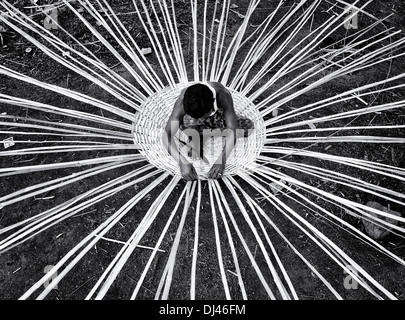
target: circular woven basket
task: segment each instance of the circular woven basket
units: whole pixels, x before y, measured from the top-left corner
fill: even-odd
[[[169,155],[162,142],[165,127],[176,101],[182,90],[191,83],[176,86],[172,88],[168,87],[163,90],[152,95],[141,105],[141,111],[136,113],[134,117],[132,129],[133,139],[135,144],[139,145],[141,154],[153,165],[174,175],[180,175],[179,164]],[[250,170],[253,168],[255,159],[260,153],[265,140],[265,128],[263,119],[260,113],[252,102],[246,97],[235,91],[228,88],[233,98],[235,111],[238,117],[243,117],[248,118],[253,121],[254,127],[248,137],[243,137],[238,138],[234,149],[226,162],[224,176],[238,174],[242,170]],[[212,165],[218,158],[221,154],[223,147],[223,138],[219,137],[210,137],[204,144],[203,149],[205,160],[190,157],[186,147],[180,147],[179,150],[184,157],[193,165],[200,179],[206,179],[209,171]],[[187,141],[187,137],[180,129],[175,136],[175,140]]]

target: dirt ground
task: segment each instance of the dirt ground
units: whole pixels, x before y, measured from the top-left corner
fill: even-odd
[[[0,299],[17,299],[44,275],[45,267],[54,265],[90,232],[129,200],[135,192],[144,188],[154,181],[152,177],[85,210],[85,214],[78,214],[47,229],[26,242],[0,255]],[[129,110],[125,105],[66,68],[51,60],[21,36],[11,32],[4,36],[3,46],[0,50],[0,63],[4,66],[49,83],[91,95]],[[399,299],[405,299],[405,268],[374,249],[355,239],[336,225],[329,223],[321,213],[315,213],[308,208],[300,208],[300,213],[353,258]],[[368,299],[373,297],[363,288],[345,290],[342,285],[346,276],[318,246],[310,241],[288,221],[279,216],[275,209],[251,187],[246,187],[246,192],[255,198],[288,238],[323,274],[345,299]],[[108,241],[100,241],[46,298],[51,299],[83,299],[121,248],[121,244]],[[14,204],[0,210],[0,228],[5,227],[51,208],[94,187],[132,171],[134,167],[124,167],[91,177],[43,195]],[[215,238],[208,193],[202,197],[197,288],[197,299],[225,299],[215,249]],[[300,299],[334,299],[332,295],[316,276],[278,235],[269,228],[275,248],[294,284]],[[405,70],[405,61],[403,57],[389,64],[379,65],[370,70],[332,81],[293,101],[298,105],[314,102],[346,89],[366,83],[371,79],[383,79],[390,75],[399,74]],[[381,145],[342,143],[327,149],[330,154],[366,159],[405,168],[405,157],[403,145]],[[91,107],[64,96],[0,75],[0,92],[57,106],[68,106],[75,110],[94,111]],[[180,246],[170,295],[170,299],[185,299],[189,297],[190,274],[194,232],[194,219],[187,219]],[[136,284],[150,253],[148,249],[137,249],[130,258],[116,281],[107,294],[106,299],[129,299]],[[134,149],[106,152],[85,152],[0,158],[1,168],[46,163],[56,163],[115,155],[132,154]],[[166,253],[159,252],[152,264],[138,297],[142,299],[153,299],[173,241],[180,216],[178,213],[161,246]],[[32,173],[20,176],[0,176],[0,197],[36,183],[79,172],[81,167]],[[132,234],[146,210],[161,193],[166,184],[162,184],[141,200],[121,222],[107,234],[109,238],[124,241]],[[373,1],[366,10],[380,19],[391,14],[385,25],[398,29],[405,27],[405,5],[402,0]],[[238,242],[237,251],[249,300],[269,299],[242,245]],[[354,193],[343,186],[286,171],[282,171],[312,185],[364,204],[376,198],[365,192]],[[149,47],[149,40],[134,17],[131,1],[119,0],[112,5],[125,25],[136,38],[141,47]],[[85,124],[84,120],[70,119],[58,116],[0,104],[0,111],[14,116],[5,127],[12,131],[12,122],[24,122],[24,118],[29,118]],[[143,246],[154,246],[185,184],[181,181],[162,212],[142,241]],[[91,50],[100,50],[88,30],[67,11],[62,10],[59,15],[60,22]],[[363,171],[343,165],[332,169],[363,179],[368,182],[404,193],[405,186],[394,179],[382,178],[376,174],[368,173],[365,177]],[[353,124],[404,124],[405,111],[401,109],[386,113],[361,117]],[[251,231],[240,215],[237,220],[259,266],[266,270],[266,262]],[[405,242],[402,236],[391,234],[379,243],[405,259]],[[336,213],[336,207],[313,195],[304,193],[307,197],[328,210],[332,211],[357,228],[364,231],[361,221],[342,212]],[[182,24],[180,31],[187,34],[190,22],[189,4],[179,0],[175,2],[179,20]],[[375,101],[386,103],[405,98],[405,90],[399,89],[379,94]],[[227,277],[232,297],[237,300],[242,298],[236,277],[230,271]],[[316,159],[294,156],[297,163],[305,163],[331,169],[332,163]],[[222,254],[226,270],[233,270],[232,254],[228,246],[223,246]],[[109,65],[129,79],[127,75],[102,48],[98,53]],[[271,11],[267,1],[257,12],[252,23],[263,20]],[[230,14],[230,25],[236,29],[242,20],[235,14]],[[233,212],[239,211],[230,193],[224,191]],[[280,196],[281,200],[293,208],[297,208],[296,201],[286,196]],[[192,66],[191,49],[184,46],[185,60]],[[240,0],[237,9],[241,13],[247,6],[248,0]],[[220,222],[219,226],[222,242],[226,242],[225,227]],[[392,136],[405,137],[405,129],[397,129]],[[392,203],[391,208],[404,214],[404,207]],[[353,110],[355,105],[341,104],[342,110]],[[325,145],[314,146],[313,151],[325,151]],[[341,35],[337,32],[328,41],[337,41]],[[15,3],[22,8],[30,1],[20,1]],[[158,68],[153,53],[148,59]],[[1,131],[0,141],[11,136]],[[346,125],[343,121],[335,121],[332,126]],[[264,278],[272,278],[269,271],[264,271]],[[116,118],[114,114],[103,113],[105,117]],[[240,178],[235,178],[242,186],[245,182]],[[285,6],[291,5],[295,1],[287,0]],[[368,19],[360,14],[359,21],[361,28],[362,18]],[[197,205],[195,201],[191,205],[192,209]],[[397,37],[405,35],[403,31]]]

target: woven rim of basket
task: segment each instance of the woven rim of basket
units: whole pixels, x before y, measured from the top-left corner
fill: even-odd
[[[133,139],[135,144],[139,145],[141,154],[152,164],[158,168],[167,171],[173,175],[180,175],[179,167],[175,160],[170,156],[162,143],[162,137],[164,132],[164,128],[173,109],[174,103],[183,89],[193,83],[188,83],[179,85],[175,87],[167,87],[161,91],[154,94],[147,99],[141,106],[141,111],[136,113],[133,121],[132,132]],[[260,113],[249,99],[238,92],[228,88],[233,98],[235,111],[238,116],[246,117],[253,121],[254,125],[254,129],[248,138],[238,138],[234,150],[227,160],[223,176],[239,174],[241,171],[252,170],[254,167],[255,159],[260,153],[265,141],[265,130],[264,121]],[[201,159],[196,159],[190,158],[183,148],[180,152],[192,163],[201,179],[206,179],[208,173],[212,165],[218,157],[222,149],[222,138],[211,138],[204,146],[204,154],[209,161],[207,163]],[[176,138],[180,138],[185,134],[180,131],[177,133]]]

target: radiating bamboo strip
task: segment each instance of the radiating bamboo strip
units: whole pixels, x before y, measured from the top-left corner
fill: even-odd
[[[354,89],[349,90],[343,93],[325,99],[320,101],[303,106],[295,110],[292,110],[282,114],[283,120],[287,120],[292,118],[298,115],[302,115],[306,113],[310,113],[319,109],[334,105],[336,103],[342,102],[349,101],[353,99],[353,94],[357,94],[360,98],[369,95],[377,94],[380,92],[384,92],[387,90],[392,90],[403,87],[405,86],[405,84],[398,85],[387,88],[371,90],[366,92],[366,90],[374,88],[378,88],[379,86],[387,84],[391,82],[399,80],[405,77],[405,73],[403,73],[398,75],[386,78],[385,80],[373,82]],[[281,117],[276,117],[274,122],[273,120],[273,124],[281,119]],[[281,128],[278,126],[274,126],[277,130]],[[271,128],[267,129],[271,131]]]
[[[131,297],[131,300],[134,300],[139,292],[140,289],[148,271],[150,271],[150,266],[157,252],[157,248],[160,247],[161,244],[165,236],[166,237],[167,236],[167,232],[176,214],[181,203],[182,202],[187,190],[186,186],[180,195],[178,200],[164,228],[161,233],[157,242],[156,243],[155,248],[151,255],[137,284]]]
[[[7,95],[0,93],[0,102],[3,103],[29,109],[37,110],[55,115],[60,115],[80,119],[84,119],[92,123],[104,124],[110,126],[124,130],[131,130],[131,126],[127,123],[104,117],[88,113],[75,110],[70,110],[66,108],[62,108],[38,102],[20,98],[13,96]]]
[[[146,23],[144,18],[141,14],[142,10],[140,10],[137,1],[133,0],[134,5],[140,21],[143,27],[151,42],[152,47],[157,54],[157,56],[161,70],[164,74],[164,75],[170,86],[174,86],[176,82],[171,72],[169,67],[170,65],[167,60],[164,49],[161,44],[157,36],[157,33],[155,29],[154,25],[151,20],[149,13],[143,0],[140,1],[140,4],[142,7],[146,17]],[[146,24],[147,21],[148,27]]]
[[[157,174],[160,171],[155,171],[133,181],[122,184],[126,179],[134,177],[152,168],[145,166],[145,167],[118,178],[96,187],[89,191],[88,191],[81,195],[67,201],[51,209],[23,221],[10,226],[1,230],[2,233],[7,232],[13,228],[25,225],[25,226],[1,241],[0,250],[4,251],[16,242],[20,240],[23,242],[53,225],[65,219],[78,213],[86,208],[91,206],[118,192],[136,184]],[[74,206],[71,205],[92,196],[92,198]],[[115,189],[110,189],[111,187],[115,187]],[[119,183],[120,185],[116,187]]]
[[[310,269],[325,285],[332,293],[337,299],[341,300],[343,299],[341,296],[323,276],[319,272],[296,248],[280,230],[277,226],[262,209],[245,191],[240,188],[240,189],[247,200],[250,206],[254,206],[265,220],[272,226],[288,245],[294,252]],[[294,290],[291,283],[289,285],[291,290],[292,290],[295,298],[298,299],[298,295],[294,294]]]
[[[224,198],[222,193],[220,197],[219,195],[221,193],[219,185],[217,181],[214,181],[213,186],[213,191],[214,191],[219,210],[221,214],[222,220],[224,224],[228,238],[228,240],[231,250],[234,263],[235,264],[236,274],[238,278],[238,282],[241,290],[243,299],[247,300],[247,295],[244,283],[242,277],[240,268],[238,260],[238,256],[236,250],[230,229],[226,219],[225,213],[222,207],[220,199]]]
[[[199,179],[198,181],[197,202],[196,207],[196,211],[194,229],[195,234],[194,237],[194,244],[193,248],[192,265],[191,269],[190,298],[191,300],[195,300],[196,296],[195,289],[196,285],[197,263],[198,254],[199,240],[199,221],[200,217],[201,195],[201,182]]]
[[[70,251],[53,267],[56,272],[60,268],[84,246],[88,243],[86,247],[78,254],[66,268],[61,271],[58,275],[43,291],[38,297],[37,299],[43,299],[57,284],[80,260],[91,248],[93,248],[95,243],[103,236],[127,213],[149,192],[167,177],[167,174],[163,174],[149,185],[134,196],[123,206],[92,232],[88,235]],[[46,274],[23,295],[20,299],[27,299],[44,283],[49,280],[49,279],[52,274]]]
[[[360,191],[366,192],[377,197],[380,197],[393,203],[403,205],[402,200],[397,200],[394,198],[405,198],[405,195],[399,192],[373,184],[358,178],[339,172],[318,167],[318,166],[309,165],[304,163],[296,164],[290,161],[286,161],[282,159],[277,159],[277,165],[280,166],[298,171],[320,179],[323,181],[328,181],[342,185],[342,186],[354,188]],[[271,159],[264,157],[260,157],[259,162],[263,161],[265,163]]]
[[[27,76],[0,65],[0,73],[25,82],[36,85],[43,88],[57,93],[62,94],[73,99],[92,105],[101,109],[118,115],[127,120],[132,121],[133,115],[129,112],[123,110],[111,105],[91,97],[87,95],[64,88],[40,81],[36,79]]]
[[[292,193],[318,210],[331,218],[336,220],[357,235],[368,243],[394,260],[402,265],[405,265],[405,261],[385,248],[383,246],[348,223],[327,210],[323,207],[315,203],[310,201],[306,196],[295,190],[287,184],[289,183],[315,195],[318,197],[322,197],[325,201],[329,202],[338,207],[344,210],[348,208],[353,209],[350,205],[346,208],[345,203],[333,201],[330,197],[327,196],[327,193],[320,193],[317,191],[321,189],[312,187],[296,179],[294,179],[285,174],[281,174],[281,178],[286,180],[288,183],[282,186]],[[271,168],[264,168],[264,166],[262,171],[261,169],[257,172],[261,175],[275,182],[275,178],[279,179],[280,177],[278,172]],[[290,197],[287,193],[283,193],[288,197],[294,201],[296,201],[296,199]],[[300,206],[306,207],[303,201],[299,202]],[[263,181],[264,185],[268,183]],[[260,181],[256,176],[255,178]],[[267,196],[266,199],[270,199]]]
[[[56,131],[63,131],[57,127],[68,128],[72,129],[65,129],[64,133],[65,132],[69,132],[86,133],[90,132],[99,133],[103,133],[110,136],[128,137],[132,136],[129,133],[119,132],[112,130],[96,128],[89,126],[79,125],[67,123],[58,122],[54,121],[48,121],[25,117],[20,117],[5,115],[0,115],[0,119],[7,119],[15,121],[24,121],[24,124],[18,123],[14,123],[13,126],[18,127],[27,127],[29,126],[33,128],[43,128],[46,130],[50,130],[54,129],[50,127],[54,126]],[[0,125],[7,125],[7,122],[1,122]],[[35,123],[43,124],[42,126],[38,125],[35,125]],[[46,127],[49,126],[49,128]]]
[[[260,280],[270,299],[274,300],[276,299],[274,294],[262,273],[256,262],[254,257],[242,235],[234,217],[233,216],[232,212],[229,207],[228,203],[225,197],[223,197],[222,200],[227,213],[238,236],[247,254],[249,259],[251,262],[254,269]],[[227,177],[222,180],[226,181]],[[219,190],[220,192],[221,194],[221,190]]]
[[[26,166],[18,167],[0,168],[0,173],[6,172],[7,173],[13,172],[15,174],[28,173],[37,171],[41,171],[52,170],[61,168],[78,167],[88,165],[103,163],[111,162],[115,162],[120,160],[124,161],[125,160],[132,160],[136,159],[139,155],[119,155],[121,156],[116,156],[102,157],[94,159],[90,159],[58,163],[49,164]]]
[[[258,244],[263,253],[266,262],[273,277],[273,279],[283,299],[290,299],[290,296],[281,280],[277,271],[272,263],[269,258],[263,242],[257,232],[243,204],[233,188],[232,187],[229,180],[226,180],[225,183],[230,191],[238,206],[255,237]]]
[[[255,208],[252,206],[250,201],[248,201],[248,203],[254,214],[256,219],[257,220],[270,247],[273,255],[276,260],[279,267],[283,275],[285,280],[287,283],[292,295],[293,295],[294,299],[298,300],[298,297],[290,279],[290,278],[287,273],[273,244],[270,239],[260,219],[259,219]],[[241,191],[245,198],[248,197],[246,193],[236,181],[231,177],[229,178],[233,185],[235,186]],[[286,297],[290,297],[287,294]]]
[[[167,300],[169,296],[170,287],[171,287],[173,271],[174,271],[175,261],[180,242],[180,240],[182,233],[186,217],[190,207],[190,203],[195,190],[196,184],[197,183],[193,182],[191,187],[191,182],[188,182],[187,185],[188,190],[187,190],[185,202],[183,211],[177,232],[173,242],[173,244],[168,260],[166,267],[167,269],[167,273],[165,277],[164,286],[161,299],[163,300]]]
[[[53,153],[74,152],[85,151],[116,150],[136,150],[140,148],[133,144],[112,144],[104,143],[106,144],[94,145],[70,145],[52,146],[32,148],[21,149],[10,151],[6,151],[0,152],[0,157],[15,156],[21,155],[22,156],[33,154],[46,154]]]
[[[357,270],[359,274],[369,281],[388,297],[391,299],[396,299],[395,296],[388,291],[369,274],[340,248],[334,244],[334,243],[318,230],[293,210],[276,197],[269,191],[258,185],[253,183],[251,185],[257,189],[261,193],[265,195],[270,199],[271,199],[277,204],[277,208],[281,208],[280,212],[293,223],[313,241],[340,266],[361,285],[368,291],[376,297],[381,299],[381,296],[376,292],[356,274],[346,266],[351,266]],[[333,251],[327,249],[322,242],[326,243],[329,247],[333,248]],[[339,259],[334,254],[334,253],[339,254]],[[251,182],[251,178],[247,178],[247,181]],[[341,262],[346,260],[346,264]]]
[[[273,148],[263,148],[263,153],[272,153],[290,155],[298,155],[317,158],[318,159],[322,159],[358,168],[364,170],[372,172],[389,177],[403,181],[405,180],[405,169],[392,166],[381,163],[346,157],[333,155],[324,153],[305,150],[300,150],[289,148],[271,147]]]
[[[115,84],[104,78],[109,84],[109,86],[104,85],[99,79],[85,70],[92,72],[88,67],[77,60],[72,56],[68,57],[75,62],[74,64],[63,58],[63,52],[73,52],[81,56],[90,61],[88,58],[80,54],[80,52],[76,51],[65,44],[59,42],[59,46],[64,46],[66,51],[62,51],[58,54],[52,51],[20,28],[4,19],[1,20],[35,45],[41,50],[61,64],[66,66],[76,72],[82,75],[100,86],[105,90],[109,92],[130,106],[135,104],[109,87],[112,86],[118,88]],[[42,37],[44,39],[50,39],[47,36],[50,32],[40,25],[33,23],[35,22],[28,23],[24,20],[32,20],[19,11],[9,11],[14,13],[11,15],[15,22],[21,23],[24,26],[34,31],[36,30],[31,26],[35,26],[41,31],[37,31]],[[81,20],[89,27],[89,30],[93,32],[104,45],[109,48],[116,57],[120,58],[117,52],[106,42],[104,38],[82,18]],[[142,94],[134,87],[126,83],[133,88],[130,88],[139,95],[138,102],[142,101]],[[67,5],[74,11],[73,7],[67,2]],[[93,65],[99,66],[99,64],[93,62]],[[121,82],[126,82],[123,78]],[[20,19],[19,15],[24,16]],[[52,43],[51,40],[48,42]]]
[[[218,225],[215,207],[215,201],[218,202],[218,197],[214,200],[213,193],[212,188],[213,190],[212,181],[208,179],[209,193],[211,206],[211,210],[214,228],[215,239],[217,252],[217,255],[222,282],[225,293],[226,300],[230,300],[231,298],[230,292],[227,280],[223,262],[222,257],[221,243],[219,235]]]
[[[95,299],[98,300],[102,299],[105,295],[129,258],[138,245],[140,241],[151,225],[154,221],[178,182],[179,178],[174,177],[167,186],[154,201],[133,233],[104,272],[93,289],[97,289],[103,281],[105,278],[105,280]]]
[[[109,170],[113,170],[125,166],[133,165],[144,160],[143,159],[121,163],[109,163],[85,170],[60,178],[55,179],[45,182],[37,184],[9,194],[2,197],[0,197],[0,208],[3,208],[14,203],[43,194],[48,192],[75,182],[80,181],[86,178]]]

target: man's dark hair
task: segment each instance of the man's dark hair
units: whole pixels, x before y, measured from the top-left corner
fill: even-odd
[[[194,118],[199,118],[203,116],[209,112],[213,107],[213,103],[214,99],[212,91],[205,85],[201,84],[196,84],[187,88],[184,94],[183,103],[184,112]]]

